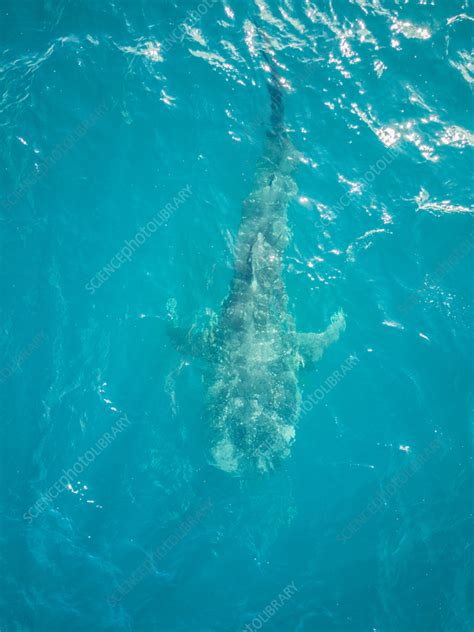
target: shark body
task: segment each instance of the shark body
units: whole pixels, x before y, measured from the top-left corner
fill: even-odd
[[[301,394],[298,384],[298,373],[301,368],[317,361],[327,346],[338,338],[345,325],[344,314],[340,311],[335,314],[326,330],[321,333],[298,333],[293,318],[288,309],[288,298],[283,277],[283,257],[290,237],[287,215],[288,203],[297,191],[292,175],[300,159],[290,142],[285,128],[281,84],[273,69],[268,84],[271,101],[271,127],[267,134],[263,155],[257,166],[253,190],[244,203],[241,222],[235,246],[234,271],[230,289],[218,318],[203,332],[178,328],[175,318],[170,318],[170,332],[178,349],[207,356],[210,361],[206,401],[211,433],[211,450],[213,463],[225,472],[240,473],[253,469],[268,471],[289,454],[300,412]]]

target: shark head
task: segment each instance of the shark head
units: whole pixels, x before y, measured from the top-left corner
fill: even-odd
[[[226,472],[238,475],[247,474],[252,471],[264,473],[274,470],[290,453],[290,446],[295,436],[295,427],[285,423],[282,419],[278,420],[267,418],[264,414],[262,419],[258,420],[259,423],[264,423],[267,429],[265,432],[249,433],[248,428],[245,424],[241,426],[242,431],[238,437],[225,432],[212,449],[212,459],[215,466]]]
[[[260,371],[256,370],[252,377],[247,374],[247,380],[243,377],[222,381],[218,400],[219,404],[212,412],[215,424],[213,437],[212,460],[215,466],[224,471],[240,475],[254,471],[265,472],[275,469],[290,453],[290,448],[295,436],[295,427],[300,405],[300,395],[292,379],[285,385],[284,374],[274,374],[279,377],[273,381],[268,375],[264,375],[260,366]]]

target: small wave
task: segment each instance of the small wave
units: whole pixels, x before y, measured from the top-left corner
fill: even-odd
[[[415,201],[417,204],[417,211],[426,211],[433,214],[456,213],[474,213],[474,207],[468,207],[458,204],[453,203],[449,200],[443,200],[439,201],[434,199],[430,199],[430,196],[424,188],[421,188],[419,194],[415,197]]]

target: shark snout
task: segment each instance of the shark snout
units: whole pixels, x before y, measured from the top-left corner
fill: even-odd
[[[214,463],[218,468],[230,473],[239,474],[251,471],[267,472],[273,470],[277,464],[287,458],[290,452],[290,446],[295,436],[295,429],[278,415],[269,411],[262,410],[258,412],[254,409],[252,414],[250,405],[238,421],[234,419],[232,424],[227,423],[223,435],[214,446],[212,453]]]

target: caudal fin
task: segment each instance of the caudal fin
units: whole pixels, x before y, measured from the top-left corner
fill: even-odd
[[[283,135],[285,131],[284,124],[284,116],[285,114],[281,78],[278,74],[275,62],[266,51],[262,51],[262,55],[270,70],[270,77],[268,80],[267,85],[271,102],[271,117],[270,119],[271,129],[274,134],[279,136]]]

